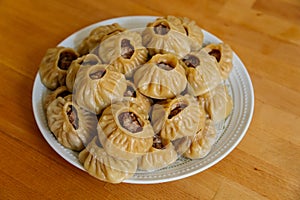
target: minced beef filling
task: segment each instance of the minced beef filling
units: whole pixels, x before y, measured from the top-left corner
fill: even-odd
[[[73,60],[77,59],[77,58],[76,54],[72,53],[73,52],[69,52],[65,51],[67,52],[62,52],[59,57],[58,63],[58,67],[63,70],[67,70],[71,64]]]
[[[175,68],[173,68],[173,67],[166,63],[162,62],[161,62],[157,64],[158,67],[167,71],[169,71]]]
[[[77,111],[74,106],[70,105],[69,105],[67,109],[67,114],[69,122],[70,122],[75,130],[77,130],[79,127],[79,120],[77,115]]]
[[[124,91],[124,96],[127,97],[134,97],[135,99],[136,95],[136,92],[134,88],[130,86],[127,86],[127,88],[125,92]]]
[[[210,54],[208,55],[211,55],[215,57],[218,63],[220,61],[221,57],[221,52],[219,50],[215,49],[214,49],[208,53]]]
[[[174,108],[172,109],[168,117],[168,119],[170,119],[177,115],[178,114],[188,106],[187,104],[181,103],[183,104],[179,104]]]
[[[153,143],[152,147],[156,148],[157,149],[163,149],[164,147],[164,145],[162,143],[162,139],[160,135],[156,134],[157,135],[154,135],[153,139]]]
[[[126,39],[123,39],[121,42],[121,56],[126,59],[130,59],[132,56],[134,52],[134,47],[131,45],[130,40]]]
[[[133,133],[136,133],[142,131],[142,123],[138,117],[132,112],[122,112],[118,117],[118,119],[122,127],[129,131]]]
[[[103,70],[101,70],[94,72],[90,74],[89,75],[91,79],[96,80],[96,79],[100,79],[105,75],[106,71],[104,68]]]
[[[185,56],[182,60],[188,67],[192,67],[195,68],[200,64],[200,60],[195,56],[192,55],[189,55]]]
[[[171,29],[167,26],[163,24],[159,24],[154,27],[154,32],[159,35],[166,35],[170,30]]]

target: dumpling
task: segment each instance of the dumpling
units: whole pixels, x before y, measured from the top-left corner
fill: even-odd
[[[185,75],[185,71],[178,59],[174,55],[170,54],[157,54],[152,57],[150,61],[149,61],[137,70],[134,75],[134,82],[137,88],[140,92],[146,96],[157,99],[163,99],[172,98],[178,95],[185,89],[187,84],[187,80]]]
[[[73,92],[73,87],[78,71],[80,67],[85,66],[91,66],[99,64],[101,64],[101,62],[99,58],[96,55],[92,54],[88,54],[78,58],[72,62],[67,72],[66,79],[66,85],[69,91],[72,92]]]
[[[137,110],[139,113],[144,114],[146,119],[148,119],[148,114],[151,108],[152,102],[153,101],[149,98],[148,98],[139,92],[135,86],[131,81],[127,80],[127,86],[126,90],[123,95],[123,99],[131,103],[135,110]]]
[[[186,17],[179,17],[184,28],[186,33],[187,37],[191,39],[192,42],[190,43],[192,44],[191,49],[193,51],[197,51],[201,49],[203,41],[203,37],[204,37],[202,30],[196,23],[196,22]]]
[[[40,64],[39,69],[39,73],[41,78],[41,82],[49,89],[54,91],[57,87],[65,85],[65,83],[67,72],[68,69],[73,60],[77,59],[78,55],[79,56],[77,52],[71,48],[59,47],[54,47],[56,48],[52,48],[48,49]]]
[[[109,69],[123,73],[128,78],[132,77],[134,71],[148,60],[148,52],[146,48],[142,44],[142,39],[140,34],[136,32],[126,31],[110,37],[103,41],[99,47],[98,54],[101,59],[104,63],[110,64]]]
[[[151,55],[159,53],[172,53],[179,57],[182,57],[191,51],[191,45],[192,41],[186,36],[186,32],[182,23],[180,19],[174,16],[166,16],[168,17],[158,18],[153,22],[148,24],[142,34],[143,40],[143,45],[147,47]]]
[[[182,59],[183,65],[184,67],[185,65],[186,74],[188,82],[188,90],[189,94],[191,94],[195,96],[198,96],[203,94],[214,88],[223,81],[222,80],[218,67],[218,65],[217,61],[206,52],[202,50],[198,52],[193,52],[188,54]]]
[[[86,67],[81,67],[77,74],[76,79],[74,84],[73,95],[74,101],[80,106],[94,113],[99,114],[102,110],[113,102],[116,101],[122,100],[125,91],[127,86],[125,77],[122,73],[112,71],[107,69],[107,65],[99,64],[94,66]]]
[[[203,50],[209,53],[209,55],[210,55],[216,58],[221,75],[223,79],[223,80],[227,79],[231,71],[233,66],[232,63],[232,59],[233,53],[231,47],[227,44],[223,43],[215,44],[212,43],[204,47]]]
[[[205,104],[205,108],[210,117],[213,121],[220,121],[225,119],[225,118],[229,116],[232,111],[233,107],[233,101],[231,96],[229,95],[227,86],[222,84],[220,84],[214,89],[205,94],[201,97],[198,97],[198,99],[204,98]]]
[[[123,32],[125,29],[121,27],[118,23],[112,23],[114,24],[100,26],[94,29],[90,32],[89,36],[84,39],[80,44],[78,47],[78,52],[80,55],[84,55],[92,52],[100,43],[103,40],[108,36],[111,35],[121,32]]]
[[[172,143],[168,140],[163,140],[159,135],[155,135],[153,139],[153,144],[148,153],[147,153],[138,159],[138,169],[142,170],[146,170],[148,171],[160,169],[169,165],[176,161],[178,157],[175,148]]]
[[[61,97],[71,101],[72,99],[72,93],[68,91],[67,87],[65,86],[61,86],[56,89],[57,90],[52,91],[46,95],[43,99],[43,107],[46,112],[47,108],[51,102],[55,100],[56,98]]]
[[[192,142],[190,146],[186,152],[182,155],[188,158],[195,159],[203,158],[204,157],[210,152],[213,145],[216,142],[217,136],[216,130],[212,121],[210,120],[206,120],[206,124],[204,129],[200,131],[199,130],[193,139],[192,137]]]
[[[137,169],[137,159],[133,158],[128,160],[120,160],[112,156],[108,155],[98,142],[98,138],[94,136],[94,139],[88,144],[86,148],[79,153],[79,160],[83,165],[87,172],[94,177],[103,181],[111,183],[119,183],[126,179],[127,179],[133,176]]]
[[[98,131],[98,135],[102,145],[108,154],[116,157],[123,160],[130,159],[134,157],[139,157],[143,155],[148,152],[151,147],[153,143],[153,139],[154,133],[151,125],[149,121],[143,117],[143,115],[136,111],[129,102],[116,102],[104,110],[99,120],[98,124],[99,126]]]
[[[78,151],[82,150],[95,135],[96,134],[97,116],[79,107],[71,101],[68,101],[61,97],[58,97],[48,106],[47,111],[47,116],[48,124],[49,128],[56,138],[58,142],[67,148],[73,150]]]
[[[155,134],[159,133],[163,139],[174,140],[181,138],[185,136],[192,136],[198,131],[200,122],[200,118],[201,114],[200,111],[199,104],[195,98],[189,95],[184,95],[186,96],[181,96],[171,99],[166,100],[166,102],[153,105],[151,116],[151,120]]]

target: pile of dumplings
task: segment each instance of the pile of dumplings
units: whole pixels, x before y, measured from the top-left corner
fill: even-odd
[[[233,101],[224,82],[228,77],[232,68],[232,51],[229,45],[223,43],[203,45],[203,33],[200,27],[194,21],[184,17],[167,16],[158,18],[140,31],[127,30],[116,23],[97,27],[91,31],[87,37],[83,39],[76,49],[61,46],[48,49],[39,66],[40,81],[51,91],[43,97],[43,104],[49,128],[61,145],[79,153],[78,159],[89,174],[103,181],[114,183],[119,183],[133,176],[137,170],[146,172],[161,169],[175,162],[181,156],[192,159],[199,159],[205,157],[210,151],[217,138],[215,124],[223,120],[230,115],[233,107]]]

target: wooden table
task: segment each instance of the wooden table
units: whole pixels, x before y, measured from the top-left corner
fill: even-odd
[[[200,1],[196,0],[174,1],[151,0],[153,1],[124,0],[120,1],[108,0],[97,1],[93,0],[55,1],[29,0],[0,0],[0,62],[1,66],[0,91],[0,199],[166,199],[300,199],[300,44],[300,2],[296,0],[249,0],[245,1],[235,0]],[[252,79],[255,93],[255,109],[252,122],[246,135],[236,149],[216,165],[196,175],[180,180],[161,184],[139,185],[122,183],[116,185],[102,182],[69,164],[50,147],[41,134],[34,119],[31,102],[33,83],[39,64],[47,49],[56,45],[72,33],[90,24],[110,18],[130,15],[169,15],[186,16],[193,19],[202,27],[228,43],[243,61]]]

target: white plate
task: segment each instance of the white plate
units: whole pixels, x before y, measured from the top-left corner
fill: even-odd
[[[163,169],[151,172],[138,172],[131,178],[123,182],[130,183],[145,184],[166,182],[181,179],[198,173],[212,166],[221,160],[231,152],[238,144],[244,136],[249,126],[252,117],[254,106],[254,94],[251,80],[245,67],[237,55],[233,52],[233,69],[226,84],[229,86],[230,93],[233,98],[234,106],[232,114],[227,118],[223,126],[218,127],[218,131],[219,137],[217,141],[214,145],[211,151],[205,158],[197,160],[192,160],[183,158],[179,158],[175,163]],[[61,156],[70,163],[80,169],[85,170],[79,162],[77,157],[78,153],[72,151],[59,144],[48,128],[45,116],[42,106],[42,97],[48,91],[41,82],[39,74],[37,74],[34,82],[32,98],[33,110],[36,122],[42,134],[50,146]],[[129,29],[138,28],[144,28],[148,22],[154,21],[157,17],[149,16],[131,16],[106,20],[89,26],[78,31],[67,38],[58,45],[61,46],[76,48],[80,41],[89,34],[91,30],[100,25],[105,25],[114,23],[118,23],[122,26]],[[204,43],[218,43],[222,41],[210,33],[203,30],[204,34]]]

